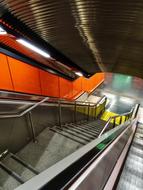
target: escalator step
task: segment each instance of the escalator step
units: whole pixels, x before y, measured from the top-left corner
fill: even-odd
[[[142,189],[143,185],[143,180],[142,180],[136,176],[131,174],[131,173],[126,172],[122,175],[122,179],[120,180],[116,190],[142,190],[143,188]]]

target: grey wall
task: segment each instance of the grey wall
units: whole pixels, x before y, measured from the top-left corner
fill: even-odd
[[[27,115],[24,116],[20,118],[0,119],[0,153],[7,149],[14,153],[21,149],[24,146],[32,139],[32,135]],[[47,127],[51,127],[59,123],[59,117],[58,115],[59,111],[58,106],[53,104],[47,105],[43,104],[32,111],[32,118],[35,129],[36,135],[38,135],[41,131]],[[74,106],[68,107],[64,105],[61,109],[62,122],[63,124],[69,122],[74,122]],[[86,114],[77,112],[77,121],[88,119]],[[82,107],[83,111],[84,113],[85,109],[86,108]]]

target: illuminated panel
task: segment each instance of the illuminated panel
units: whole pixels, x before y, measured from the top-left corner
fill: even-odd
[[[112,84],[112,88],[117,91],[120,92],[126,91],[132,88],[132,81],[133,77],[131,76],[119,74],[115,74],[113,77]]]

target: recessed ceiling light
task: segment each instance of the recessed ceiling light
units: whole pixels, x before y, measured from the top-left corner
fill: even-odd
[[[7,33],[0,25],[0,35],[2,35],[7,34]]]
[[[44,51],[37,47],[33,45],[27,41],[23,39],[17,39],[16,41],[28,48],[41,55],[47,58],[50,58],[50,55]]]
[[[84,75],[80,72],[75,72],[75,74],[79,76],[83,76]]]

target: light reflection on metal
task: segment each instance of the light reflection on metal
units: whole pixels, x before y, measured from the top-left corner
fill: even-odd
[[[90,12],[88,12],[88,8],[89,4],[83,4],[81,3],[85,1],[84,0],[78,1],[80,0],[74,0],[74,9],[71,10],[74,11],[73,15],[76,21],[77,28],[80,34],[80,35],[91,51],[96,62],[101,70],[102,71],[106,71],[104,64],[103,65],[102,60],[96,44],[96,40],[93,36],[93,33],[90,27]],[[75,11],[76,9],[76,13],[75,15]]]

